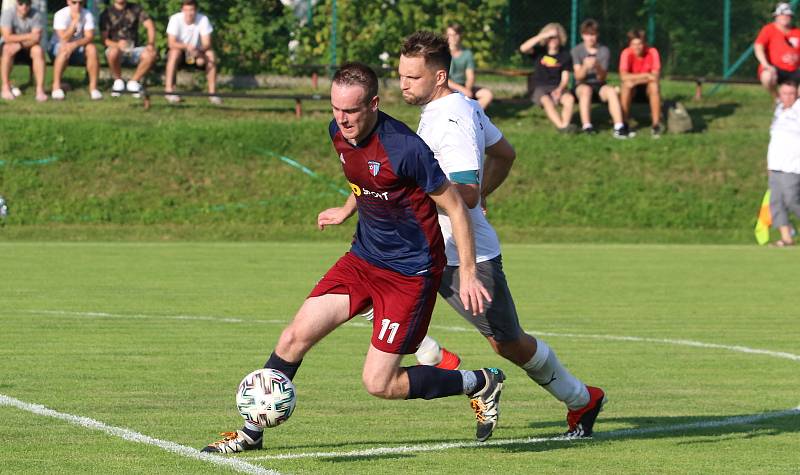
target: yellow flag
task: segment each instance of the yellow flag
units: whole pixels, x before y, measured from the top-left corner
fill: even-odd
[[[771,215],[769,206],[770,198],[770,191],[768,188],[762,200],[755,228],[755,237],[759,245],[766,245],[769,241],[769,230],[772,223]]]

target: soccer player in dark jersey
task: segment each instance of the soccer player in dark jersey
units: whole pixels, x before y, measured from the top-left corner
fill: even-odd
[[[281,371],[293,379],[306,353],[330,332],[370,306],[374,307],[373,332],[363,369],[363,382],[369,394],[386,399],[431,399],[463,394],[469,397],[478,417],[476,438],[482,441],[490,437],[497,421],[499,398],[505,375],[495,367],[472,371],[447,370],[423,365],[400,367],[403,355],[414,353],[427,331],[445,263],[444,242],[438,221],[437,206],[449,215],[462,264],[459,269],[462,305],[476,314],[483,312],[488,293],[477,277],[470,218],[463,200],[441,170],[428,146],[404,124],[379,111],[378,80],[371,68],[359,63],[347,63],[335,73],[331,90],[331,100],[334,118],[329,127],[330,136],[352,192],[343,206],[322,211],[318,217],[318,228],[341,224],[357,211],[359,218],[352,247],[320,280],[280,338],[264,367]],[[204,452],[232,453],[262,448],[262,429],[247,422],[241,430],[221,434],[224,438],[205,447]]]

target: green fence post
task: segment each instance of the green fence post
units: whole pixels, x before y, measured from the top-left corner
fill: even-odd
[[[313,7],[312,0],[306,0],[307,10],[307,24],[309,27],[312,23],[313,15]]]
[[[655,14],[656,0],[648,0],[648,4],[647,8],[648,12],[648,28],[647,26],[648,44],[653,45],[655,41],[655,28],[656,30]]]
[[[579,11],[579,4],[578,0],[572,0],[571,15],[570,41],[570,47],[573,48],[576,46],[577,42],[578,17]]]
[[[724,76],[729,69],[730,65],[730,38],[731,4],[731,0],[724,0],[724,15],[723,24],[724,28],[723,35],[723,74]]]
[[[332,76],[337,64],[337,51],[336,53],[337,45],[337,0],[332,0],[332,15],[331,38],[330,61],[330,75]]]

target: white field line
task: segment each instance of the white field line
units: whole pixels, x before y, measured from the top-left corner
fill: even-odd
[[[560,437],[540,438],[498,439],[485,442],[470,441],[435,444],[425,444],[375,448],[342,452],[321,452],[291,453],[252,457],[246,459],[253,461],[312,458],[330,458],[368,457],[383,455],[428,452],[435,452],[452,449],[491,447],[514,445],[532,445],[556,442],[573,443],[577,440],[559,436]],[[666,426],[634,429],[622,429],[598,434],[595,438],[600,440],[639,436],[656,433],[667,433],[714,428],[753,423],[774,418],[800,415],[800,406],[793,409],[783,411],[752,415],[732,417],[714,421],[704,421]]]
[[[735,345],[726,345],[682,339],[664,339],[640,337],[596,334],[584,334],[530,331],[533,335],[572,338],[651,343],[723,350],[748,354],[757,354],[795,361],[800,361],[800,355],[786,352],[781,352]],[[170,320],[189,320],[212,321],[227,323],[253,323],[276,324],[287,324],[289,321],[281,320],[249,319],[212,316],[180,315],[124,314],[118,314],[102,312],[86,312],[51,310],[33,310],[25,312],[30,314],[51,315],[103,318],[118,318]],[[474,332],[475,328],[454,326],[430,325],[430,329],[453,332]],[[371,324],[357,321],[350,321],[347,325],[357,327],[371,327]]]
[[[4,395],[0,393],[0,406],[9,406],[38,415],[62,420],[74,425],[104,432],[112,436],[121,438],[130,441],[154,446],[178,455],[232,469],[242,473],[262,475],[280,475],[278,472],[261,467],[240,459],[221,456],[209,453],[202,453],[198,449],[155,438],[124,428],[112,426],[90,418],[59,412],[38,404],[32,404]]]

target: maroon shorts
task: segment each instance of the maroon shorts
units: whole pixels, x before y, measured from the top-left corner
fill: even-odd
[[[308,297],[316,297],[328,294],[347,294],[350,298],[349,318],[351,318],[372,305],[374,309],[373,327],[371,343],[376,348],[384,352],[396,354],[411,354],[416,352],[428,329],[442,275],[440,271],[432,275],[422,276],[407,276],[371,264],[353,254],[348,252],[335,263],[310,293]]]

